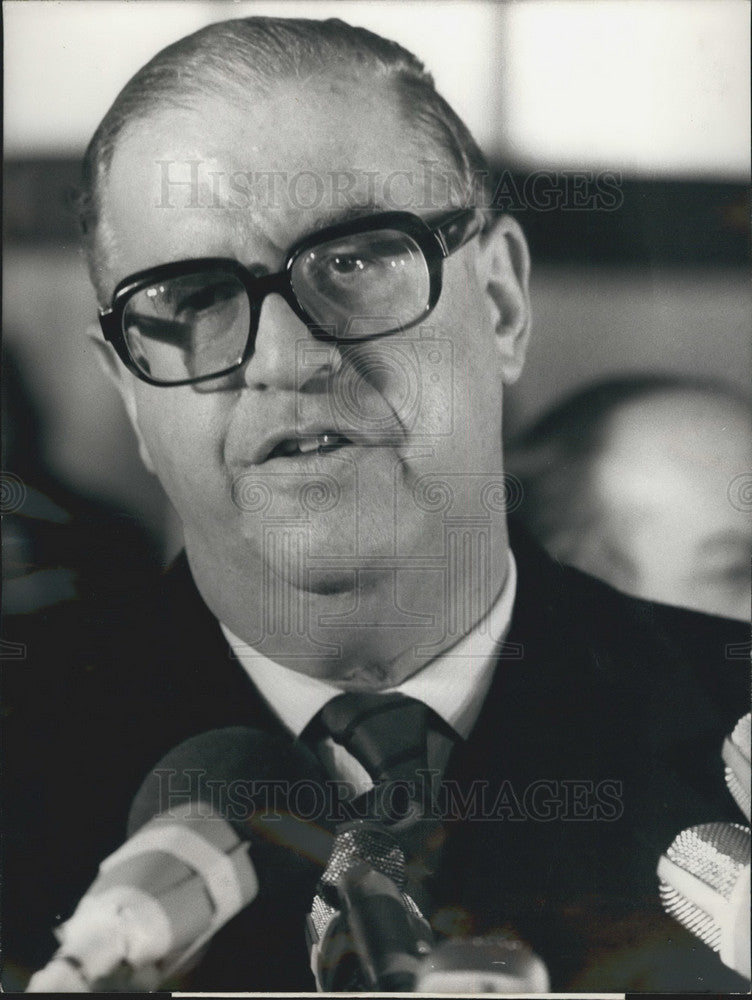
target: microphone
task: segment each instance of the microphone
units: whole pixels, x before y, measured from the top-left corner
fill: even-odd
[[[98,874],[69,919],[54,932],[61,946],[46,967],[31,977],[27,992],[92,992],[102,990],[153,990],[179,970],[184,970],[223,925],[255,899],[260,889],[259,878],[249,855],[249,845],[265,880],[284,885],[284,893],[311,893],[331,843],[332,835],[292,816],[285,807],[286,794],[296,781],[320,788],[322,781],[316,759],[302,747],[241,726],[194,736],[167,754],[146,778],[134,800],[128,824],[129,840],[100,864]]]
[[[752,741],[751,728],[752,714],[748,713],[739,720],[731,734],[725,739],[722,750],[722,756],[726,766],[725,771],[726,783],[737,804],[749,822],[751,818],[750,799],[751,771],[750,766],[750,745]]]
[[[742,976],[750,977],[750,830],[737,824],[714,823],[692,827],[679,834],[661,858],[657,870],[660,881],[660,896],[665,911],[680,922],[693,934],[718,953],[722,962]]]
[[[550,979],[544,963],[529,947],[518,940],[494,936],[458,940],[447,940],[436,947],[421,963],[415,987],[417,993],[454,995],[488,993],[517,994],[546,993],[550,991]]]
[[[394,838],[379,824],[368,821],[357,821],[339,827],[327,868],[321,878],[307,923],[307,935],[313,971],[319,991],[336,992],[367,989],[383,992],[408,992],[413,990],[422,957],[429,952],[434,940],[431,929],[413,900],[405,891],[406,878],[404,853]]]

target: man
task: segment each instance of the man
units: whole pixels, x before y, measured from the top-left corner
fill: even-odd
[[[180,740],[218,726],[249,725],[305,741],[356,796],[370,787],[369,765],[346,749],[348,722],[331,724],[327,709],[340,694],[399,692],[430,708],[427,761],[453,788],[440,859],[423,884],[426,913],[439,935],[513,933],[527,940],[548,965],[553,989],[721,988],[741,981],[660,912],[654,872],[658,857],[679,830],[700,821],[738,818],[723,783],[719,743],[745,709],[740,664],[723,656],[739,635],[728,624],[629,600],[590,579],[553,565],[521,535],[510,547],[506,516],[515,483],[504,476],[500,436],[502,392],[521,372],[530,322],[527,249],[519,227],[484,204],[479,150],[417,61],[395,44],[341,23],[253,18],[211,26],[163,51],[129,83],[101,125],[87,154],[81,210],[90,265],[103,316],[93,340],[126,405],[145,463],[158,475],[184,526],[185,554],[162,582],[100,631],[57,688],[69,716],[56,763],[75,783],[40,780],[43,764],[23,762],[21,777],[47,788],[26,853],[44,851],[52,815],[66,806],[65,876],[55,874],[34,920],[69,909],[101,856],[122,840],[124,815],[144,773]],[[299,908],[281,908],[270,891],[221,932],[187,984],[204,989],[310,989]]]

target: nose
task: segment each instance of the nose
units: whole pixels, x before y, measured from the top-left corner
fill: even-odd
[[[295,313],[281,295],[274,293],[267,295],[262,304],[253,356],[245,367],[244,380],[247,387],[259,390],[274,389],[292,391],[310,391],[327,380],[331,367],[328,361],[323,362],[321,352],[317,352],[318,362],[312,366],[310,362],[310,348],[314,345],[321,347],[305,324]],[[335,354],[333,348],[326,356]]]

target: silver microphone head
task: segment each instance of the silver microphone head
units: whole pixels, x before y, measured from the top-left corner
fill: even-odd
[[[715,823],[701,825],[685,830],[677,836],[659,862],[660,897],[665,911],[680,922],[693,934],[718,953],[724,963],[743,975],[749,976],[750,830],[737,824]]]
[[[320,890],[314,898],[310,918],[317,935],[322,938],[328,926],[339,911],[339,902],[336,892],[339,881],[346,872],[362,862],[366,862],[378,871],[392,879],[398,889],[403,892],[406,882],[406,867],[404,853],[394,838],[379,826],[362,823],[341,830],[335,838],[328,864],[320,880]],[[410,909],[416,907],[410,897],[403,893],[406,904]]]
[[[344,872],[360,862],[366,862],[383,874],[388,876],[401,889],[406,883],[405,856],[397,841],[384,829],[377,824],[357,823],[340,831],[335,839],[327,867],[321,878],[322,883],[335,887]]]
[[[750,798],[751,771],[750,763],[752,736],[752,714],[748,713],[739,720],[733,731],[724,742],[722,752],[723,759],[726,765],[725,772],[727,786],[748,821],[751,817]]]
[[[366,821],[358,821],[340,828],[335,838],[327,867],[319,881],[318,891],[313,900],[306,928],[312,968],[320,991],[337,990],[344,988],[333,979],[345,968],[340,959],[351,946],[346,916],[342,906],[342,891],[352,873],[366,866],[390,880],[411,922],[416,941],[422,942],[431,940],[431,931],[418,906],[405,890],[407,880],[406,863],[404,852],[393,836],[379,824]]]

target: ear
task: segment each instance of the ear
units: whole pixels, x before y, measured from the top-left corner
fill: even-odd
[[[114,385],[120,396],[125,408],[129,420],[137,440],[140,456],[145,466],[151,473],[155,474],[155,468],[139,426],[133,376],[124,368],[111,344],[104,341],[98,327],[92,323],[87,329],[86,334],[90,342],[94,347],[100,367],[107,379]]]
[[[482,275],[492,312],[497,345],[501,362],[503,380],[507,383],[515,383],[523,368],[531,326],[531,313],[529,289],[530,257],[524,234],[515,219],[503,214],[480,237]]]

